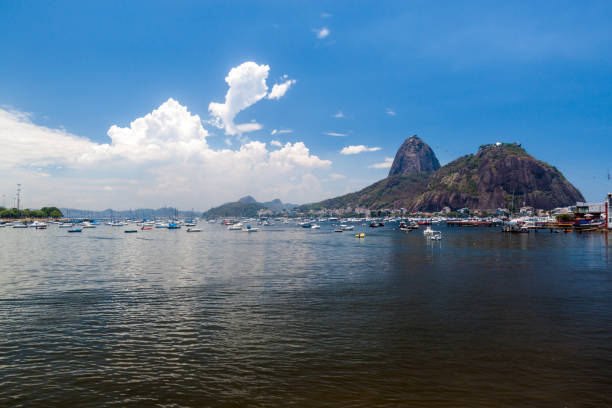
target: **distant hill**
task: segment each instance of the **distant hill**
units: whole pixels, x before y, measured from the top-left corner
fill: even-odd
[[[164,207],[159,209],[141,208],[130,210],[118,210],[108,209],[100,211],[84,210],[80,209],[64,208],[60,209],[65,217],[80,218],[111,218],[122,219],[126,218],[141,219],[167,218],[177,216],[183,218],[191,218],[197,216],[199,212],[179,210],[171,207]]]
[[[266,208],[266,207],[258,203],[230,202],[232,203],[227,203],[204,212],[202,216],[205,218],[234,217],[256,217],[259,211]]]
[[[414,136],[404,142],[397,153],[388,177],[357,192],[311,204],[300,206],[301,210],[352,208],[360,207],[372,209],[391,208],[405,208],[411,211],[438,211],[447,206],[454,210],[465,207],[476,209],[518,208],[524,205],[548,209],[563,206],[573,205],[577,201],[584,201],[582,194],[554,167],[531,156],[518,144],[499,143],[481,146],[477,153],[464,156],[446,165],[441,167],[432,149],[418,137]]]
[[[231,217],[253,217],[257,216],[259,211],[263,209],[268,209],[274,212],[281,212],[297,207],[293,204],[283,203],[280,199],[276,199],[269,202],[261,203],[257,202],[252,196],[247,196],[240,199],[236,202],[227,203],[204,212],[203,217],[208,218]]]

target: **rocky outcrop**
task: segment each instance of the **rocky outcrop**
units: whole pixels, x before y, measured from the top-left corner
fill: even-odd
[[[558,169],[529,155],[520,145],[501,143],[481,146],[477,153],[464,156],[440,168],[438,161],[430,147],[417,137],[411,137],[404,142],[398,151],[388,177],[357,192],[300,207],[306,209],[361,207],[370,209],[393,208],[405,208],[412,211],[438,211],[447,206],[453,209],[465,208],[487,210],[499,208],[517,209],[525,205],[537,208],[550,209],[574,204],[578,201],[584,201],[584,197],[563,175]]]
[[[584,201],[582,194],[554,167],[536,159],[525,151],[519,144],[499,144],[481,146],[477,154],[464,156],[446,165],[432,175],[424,192],[412,202],[410,209],[416,210],[435,211],[447,206],[455,209],[465,207],[473,209],[518,208],[525,206],[548,209],[558,207],[572,205],[579,201]]]
[[[405,175],[418,173],[435,171],[440,168],[440,164],[433,150],[423,141],[415,135],[405,140],[397,152],[390,170],[389,176]]]

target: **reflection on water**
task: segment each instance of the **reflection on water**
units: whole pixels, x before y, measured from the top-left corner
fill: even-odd
[[[357,239],[350,233],[335,234],[326,225],[316,232],[289,227],[249,234],[225,230],[216,225],[206,225],[200,234],[163,230],[140,231],[135,235],[105,226],[74,235],[53,227],[45,231],[1,229],[0,238],[0,406],[289,406],[606,406],[612,404],[608,385],[612,382],[612,309],[611,248],[604,234],[504,234],[495,229],[443,228],[443,241],[425,241],[421,232],[401,233],[390,228],[369,230],[365,239]]]

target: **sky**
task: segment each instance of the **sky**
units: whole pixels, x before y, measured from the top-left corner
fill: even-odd
[[[612,1],[469,2],[385,1],[165,1],[56,2],[3,0],[0,5],[0,205],[13,206],[18,182],[22,185],[22,205],[32,208],[48,205],[96,210],[170,206],[202,210],[249,195],[262,202],[276,198],[293,203],[311,202],[358,190],[386,176],[396,151],[405,139],[416,134],[433,148],[442,165],[477,150],[482,143],[520,142],[530,154],[557,167],[591,201],[603,201],[612,185],[612,51]]]

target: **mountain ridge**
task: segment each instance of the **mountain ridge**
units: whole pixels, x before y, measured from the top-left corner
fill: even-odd
[[[463,156],[447,164],[432,171],[438,161],[432,149],[418,137],[413,136],[405,141],[398,151],[388,177],[353,193],[301,206],[301,210],[352,208],[360,207],[370,209],[393,208],[404,208],[410,211],[439,211],[446,207],[457,209],[467,207],[472,209],[489,210],[499,208],[518,208],[525,206],[548,209],[570,205],[585,200],[579,190],[570,183],[556,167],[534,158],[518,143],[498,143],[480,146],[477,153]]]

